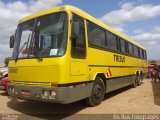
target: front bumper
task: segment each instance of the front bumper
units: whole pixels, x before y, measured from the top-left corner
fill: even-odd
[[[71,86],[65,87],[45,87],[33,86],[23,85],[19,85],[11,84],[8,88],[8,94],[12,96],[13,97],[20,99],[29,100],[42,101],[46,102],[59,103],[65,104],[73,102],[78,100],[83,99],[90,96],[91,95],[92,87],[92,83],[91,83],[84,86],[85,85],[78,85],[75,87],[69,87]],[[43,90],[54,91],[56,92],[56,96],[53,98],[47,97],[49,98],[44,98],[42,94],[42,91],[45,91]],[[21,94],[21,90],[22,92],[23,90],[30,91],[30,96],[25,96]],[[14,86],[14,92],[11,91],[10,88],[13,88]]]

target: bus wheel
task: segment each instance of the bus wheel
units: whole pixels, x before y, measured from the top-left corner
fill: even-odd
[[[143,82],[144,78],[143,72],[140,77],[140,86]]]
[[[104,83],[102,79],[98,77],[97,77],[93,84],[92,92],[90,97],[86,99],[87,104],[88,104],[93,107],[97,105],[101,104],[102,100],[104,99],[105,89]]]
[[[142,83],[142,80],[139,74],[137,77],[137,84],[139,87]]]
[[[138,75],[136,75],[135,78],[134,83],[132,85],[133,88],[136,88],[138,84]]]

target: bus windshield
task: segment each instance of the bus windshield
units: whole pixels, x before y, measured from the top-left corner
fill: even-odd
[[[57,13],[33,19],[24,23],[20,24],[17,29],[16,38],[16,40],[14,46],[13,55],[13,59],[24,58],[34,58],[38,56],[43,57],[56,56],[60,56],[64,55],[66,49],[67,33],[67,14],[63,12],[59,13]]]

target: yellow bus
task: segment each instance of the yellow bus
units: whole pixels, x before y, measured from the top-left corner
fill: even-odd
[[[85,99],[89,105],[94,106],[99,105],[103,100],[105,93],[127,86],[131,85],[134,87],[141,84],[144,77],[147,72],[147,62],[146,49],[129,38],[96,19],[85,12],[73,6],[65,5],[66,6],[61,6],[35,13],[20,20],[16,31],[14,35],[10,37],[10,48],[13,48],[13,52],[12,59],[9,63],[9,78],[11,81],[8,91],[11,96],[20,99],[59,103],[65,104],[84,99]]]

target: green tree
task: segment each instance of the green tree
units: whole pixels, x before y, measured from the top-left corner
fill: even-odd
[[[6,57],[4,60],[4,63],[7,67],[8,65],[8,64],[11,58],[10,57]]]

